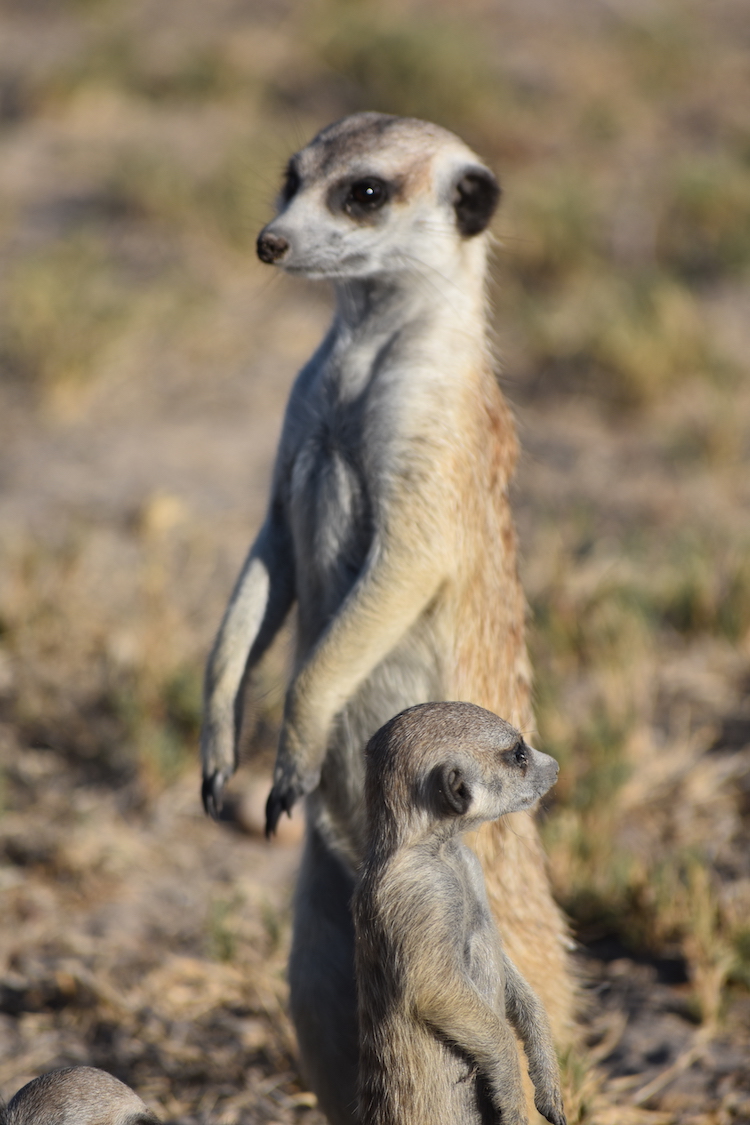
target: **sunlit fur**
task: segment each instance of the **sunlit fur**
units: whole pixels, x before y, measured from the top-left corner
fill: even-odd
[[[556,1125],[565,1124],[558,1068],[549,1025],[543,1008],[504,951],[489,909],[480,865],[461,835],[483,822],[532,805],[557,780],[557,762],[527,745],[517,730],[493,714],[469,703],[423,704],[400,713],[372,737],[366,751],[367,848],[353,899],[360,1037],[359,1118],[368,1125],[523,1125],[528,1119],[513,1026],[523,1043],[538,1110]]]
[[[332,1122],[353,1121],[356,1065],[352,924],[348,904],[364,845],[363,747],[376,729],[406,706],[435,699],[471,700],[507,717],[520,730],[532,729],[530,674],[524,639],[525,605],[517,575],[516,541],[507,494],[518,451],[514,425],[496,379],[487,334],[485,233],[462,236],[456,214],[456,185],[467,171],[492,176],[458,137],[425,122],[364,113],[328,127],[294,158],[301,185],[263,232],[286,242],[281,268],[333,281],[337,308],[328,334],[296,380],[286,411],[266,517],[232,597],[207,668],[203,747],[204,795],[210,811],[220,802],[223,785],[235,768],[245,673],[255,665],[296,601],[297,646],[294,671],[287,695],[272,798],[278,808],[306,792],[308,835],[297,891],[290,977],[292,1010],[307,1078]],[[511,957],[542,998],[560,1043],[569,1035],[573,1000],[565,924],[552,900],[533,817],[524,811],[480,830],[473,844],[487,876],[489,897]],[[330,210],[330,189],[344,178],[373,174],[401,185],[387,206],[366,222]]]
[[[33,1080],[16,1093],[6,1108],[0,1107],[0,1125],[158,1125],[158,1120],[135,1093],[126,1085],[111,1075],[97,1068],[77,1066],[51,1072]]]

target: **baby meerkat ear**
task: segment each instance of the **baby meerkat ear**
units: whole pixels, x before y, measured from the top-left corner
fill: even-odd
[[[453,205],[456,215],[459,232],[466,238],[477,235],[486,229],[496,209],[501,193],[500,187],[494,175],[487,168],[475,166],[463,170],[454,187],[453,196]]]
[[[472,801],[472,794],[470,785],[464,773],[459,766],[449,763],[445,763],[437,769],[437,779],[438,791],[443,809],[448,815],[465,815]]]

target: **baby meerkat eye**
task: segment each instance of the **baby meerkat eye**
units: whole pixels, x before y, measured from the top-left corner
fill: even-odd
[[[375,177],[366,177],[351,184],[344,204],[345,210],[350,212],[361,209],[369,211],[377,210],[384,205],[388,197],[387,186],[383,181]]]
[[[514,761],[520,766],[525,766],[528,762],[528,756],[526,748],[523,742],[519,742],[514,748],[512,752]]]

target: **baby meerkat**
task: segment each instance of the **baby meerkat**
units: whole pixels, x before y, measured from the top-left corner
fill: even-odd
[[[33,1080],[16,1093],[7,1107],[0,1106],[0,1125],[158,1125],[158,1119],[128,1086],[101,1069],[84,1066],[75,1066],[48,1073]]]
[[[523,1125],[528,1121],[516,1043],[509,1023],[523,1042],[538,1111],[554,1125],[565,1125],[558,1068],[548,1020],[542,1005],[505,952],[490,912],[482,872],[475,854],[461,841],[461,834],[508,813],[531,807],[556,782],[558,767],[554,759],[528,746],[514,726],[473,704],[445,702],[410,707],[378,730],[366,748],[366,800],[369,840],[353,900],[360,1037],[359,1120],[367,1125]]]
[[[507,491],[518,451],[513,423],[496,378],[488,338],[485,287],[488,228],[500,194],[495,176],[457,136],[425,121],[365,112],[325,128],[288,163],[276,217],[259,233],[258,254],[289,273],[332,282],[337,307],[328,334],[295,381],[286,410],[266,517],[242,570],[208,661],[202,736],[203,798],[208,813],[218,814],[225,784],[236,768],[246,679],[296,603],[296,656],[287,695],[266,825],[272,833],[281,813],[306,794],[306,842],[297,886],[289,976],[291,1009],[306,1077],[331,1123],[351,1125],[356,1098],[357,1040],[353,926],[350,907],[354,878],[364,854],[364,745],[382,724],[406,707],[432,700],[471,700],[506,717],[520,729],[532,729],[530,674],[524,638],[525,605],[517,574],[516,543]],[[473,844],[485,871],[489,898],[512,960],[541,996],[561,1044],[571,1032],[574,990],[567,961],[568,931],[552,897],[533,816],[522,811],[481,828]]]

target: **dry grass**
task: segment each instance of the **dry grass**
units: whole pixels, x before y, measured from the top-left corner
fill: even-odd
[[[88,0],[0,5],[0,518],[0,966],[0,1092],[51,1066],[84,1060],[112,1068],[173,1122],[316,1121],[296,1074],[282,981],[294,854],[203,822],[197,803],[196,740],[203,658],[261,508],[287,386],[322,330],[328,306],[314,287],[284,283],[253,261],[253,246],[286,156],[323,122],[362,107],[427,116],[461,132],[500,172],[506,194],[496,230],[496,330],[526,450],[516,491],[537,683],[538,740],[561,760],[561,780],[543,821],[552,878],[587,955],[589,1051],[602,1063],[599,1087],[568,1061],[582,1120],[737,1124],[750,1116],[746,1066],[750,990],[750,563],[750,337],[750,163],[746,14],[741,3],[580,1],[565,7],[473,2],[458,15],[449,3],[320,0],[281,8]],[[245,742],[261,773],[274,749],[286,655],[279,644],[253,686],[257,722]]]

